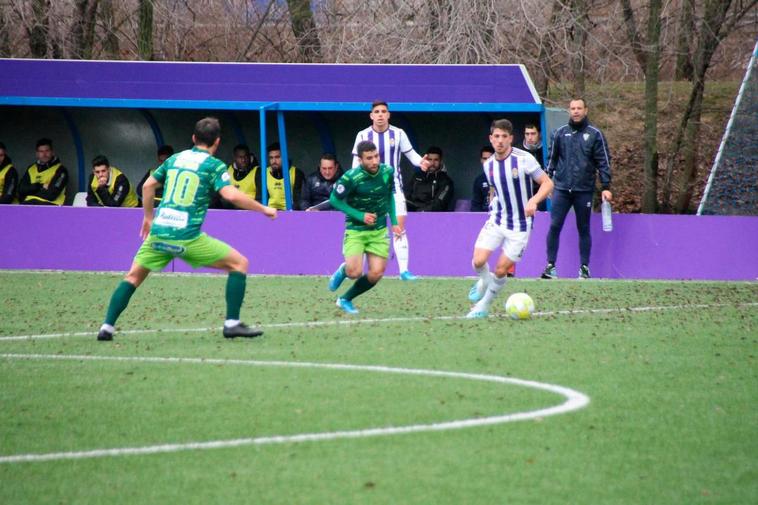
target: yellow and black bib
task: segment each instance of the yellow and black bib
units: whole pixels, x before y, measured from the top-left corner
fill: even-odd
[[[49,184],[52,180],[61,164],[60,162],[59,162],[43,171],[40,171],[37,164],[35,163],[30,166],[28,170],[29,177],[31,184],[38,183],[44,185]],[[64,190],[53,200],[49,200],[33,195],[29,195],[25,197],[24,202],[33,201],[41,201],[61,206],[64,204],[66,196],[66,191]]]
[[[129,191],[121,206],[122,207],[138,207],[138,202],[137,197],[133,187],[130,184]],[[122,173],[118,168],[111,166],[110,168],[111,172],[108,186],[108,190],[111,195],[114,195],[116,180]],[[100,204],[105,206],[97,192],[98,185],[97,178],[93,177],[90,185],[93,193]]]
[[[5,185],[7,175],[10,169],[13,168],[13,164],[9,163],[0,170],[0,195],[3,193]],[[12,203],[18,203],[17,195],[14,196]]]
[[[286,210],[286,203],[284,183],[284,178],[280,179],[277,179],[272,176],[270,167],[267,168],[267,188],[269,200],[268,201],[268,206],[281,210]],[[290,168],[289,172],[291,189],[293,190],[295,181],[296,168],[293,164]],[[294,194],[292,194],[293,200],[294,198]]]
[[[233,185],[249,196],[254,199],[256,195],[257,186],[256,183],[256,178],[259,167],[253,167],[246,175],[246,176],[240,179],[236,179],[234,175],[234,164],[228,166],[228,172],[230,176],[232,185]]]

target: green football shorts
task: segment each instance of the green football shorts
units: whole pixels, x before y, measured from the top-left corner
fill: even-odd
[[[343,242],[343,255],[347,257],[361,255],[365,253],[372,254],[380,257],[387,258],[389,254],[389,241],[386,228],[375,230],[346,230]]]
[[[231,249],[229,245],[202,232],[197,238],[186,240],[172,240],[159,238],[149,235],[138,251],[134,259],[137,264],[152,271],[161,271],[172,260],[177,257],[182,259],[194,268],[209,266],[227,256]]]

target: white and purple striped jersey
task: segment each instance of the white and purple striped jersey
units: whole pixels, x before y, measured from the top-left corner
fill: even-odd
[[[365,141],[369,141],[373,143],[377,146],[380,157],[380,163],[391,166],[395,172],[395,190],[402,192],[402,179],[400,169],[400,158],[402,153],[415,166],[420,166],[422,158],[413,148],[406,134],[403,129],[390,125],[388,129],[381,133],[374,130],[371,126],[357,133],[352,152],[353,158],[352,167],[355,168],[361,163],[357,153],[357,147],[360,142]]]
[[[495,194],[490,205],[490,220],[497,225],[503,225],[510,230],[525,232],[531,230],[533,218],[525,215],[525,207],[528,201],[533,195],[532,180],[536,181],[544,172],[537,161],[529,152],[512,147],[511,154],[502,160],[497,160],[494,154],[483,163],[483,169],[490,186],[494,188]]]

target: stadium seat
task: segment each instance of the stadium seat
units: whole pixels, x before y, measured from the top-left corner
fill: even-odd
[[[86,199],[87,197],[87,193],[85,192],[77,192],[73,200],[72,205],[74,207],[86,207],[87,205]]]

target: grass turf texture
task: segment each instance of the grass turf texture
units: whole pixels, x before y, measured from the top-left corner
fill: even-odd
[[[758,499],[756,342],[758,338],[758,307],[738,305],[758,301],[756,283],[589,282],[512,280],[499,297],[495,312],[502,316],[508,292],[527,291],[540,311],[682,305],[682,309],[541,316],[525,323],[497,317],[482,321],[426,319],[362,324],[282,327],[270,323],[351,320],[335,307],[324,278],[249,278],[242,319],[269,326],[261,339],[225,341],[220,334],[225,276],[154,276],[137,291],[117,328],[156,330],[137,334],[117,333],[112,344],[94,341],[109,298],[120,276],[67,273],[0,273],[0,336],[89,331],[90,335],[48,339],[0,341],[0,353],[217,358],[341,363],[431,369],[511,376],[567,386],[592,397],[586,409],[538,420],[443,432],[48,462],[0,464],[0,503],[195,503],[322,504],[326,503],[715,504],[754,503]],[[317,369],[131,362],[0,359],[0,456],[306,433],[435,422],[533,410],[562,403],[561,396],[520,387],[452,379]],[[464,316],[471,279],[425,279],[411,285],[389,278],[356,302],[363,319]],[[181,332],[170,328],[207,328],[211,331]],[[713,308],[694,308],[695,304],[724,304]]]

